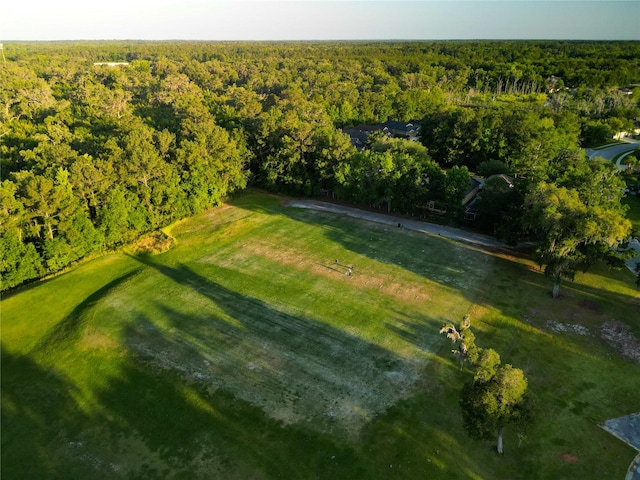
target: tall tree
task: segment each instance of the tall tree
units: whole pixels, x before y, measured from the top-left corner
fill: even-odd
[[[6,179],[0,185],[0,276],[3,289],[11,288],[23,282],[37,277],[43,273],[41,258],[36,250],[34,245],[25,238],[24,230],[28,225],[28,214],[21,200],[17,196],[17,185]]]
[[[149,223],[148,230],[153,229],[170,220],[177,218],[186,213],[184,193],[180,188],[180,177],[177,168],[163,159],[161,153],[156,145],[155,131],[140,120],[136,120],[127,127],[128,131],[118,142],[114,141],[109,142],[112,157],[120,177],[131,191],[135,192],[147,212]]]
[[[527,381],[522,370],[518,369],[506,364],[496,368],[494,374],[485,380],[486,377],[481,377],[465,385],[461,393],[460,404],[462,411],[464,427],[473,438],[490,438],[497,434],[497,450],[499,454],[503,454],[503,437],[504,429],[507,425],[516,423],[525,424],[529,419],[529,405],[525,395],[527,390]]]
[[[446,172],[444,183],[444,201],[449,219],[455,219],[459,217],[462,211],[462,201],[470,188],[470,184],[471,176],[466,166],[454,166]]]
[[[554,298],[559,295],[560,283],[563,278],[572,279],[580,267],[585,268],[598,259],[603,257],[624,241],[631,231],[630,221],[624,217],[623,210],[617,204],[607,205],[608,200],[605,192],[603,202],[594,204],[585,203],[576,190],[542,182],[527,196],[526,203],[529,209],[525,221],[535,232],[541,242],[537,250],[538,259],[545,269],[545,274],[553,278],[554,284],[552,293]],[[618,193],[610,192],[612,196]]]
[[[441,334],[445,333],[446,335],[457,347],[452,350],[452,354],[457,357],[460,364],[460,368],[462,369],[466,360],[473,365],[477,362],[481,354],[481,350],[475,345],[475,336],[469,327],[471,326],[469,317],[467,314],[457,327],[450,323],[443,326],[440,330]]]
[[[195,128],[193,139],[183,140],[177,154],[177,161],[180,166],[182,178],[182,186],[186,190],[188,199],[192,212],[199,212],[206,208],[219,204],[223,197],[234,191],[246,187],[246,173],[244,169],[244,161],[242,149],[232,137],[225,130],[210,122],[198,124]]]
[[[508,164],[512,172],[518,176],[526,177],[531,183],[547,180],[549,162],[562,151],[567,149],[576,148],[578,143],[578,131],[571,131],[567,132],[562,127],[562,122],[555,118],[532,111],[524,112],[515,110],[505,122],[507,126],[507,137],[509,146]]]

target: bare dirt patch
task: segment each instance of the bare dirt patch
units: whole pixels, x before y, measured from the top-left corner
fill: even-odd
[[[430,293],[426,288],[415,283],[398,281],[393,272],[383,273],[373,273],[365,267],[353,264],[343,260],[320,258],[315,257],[306,252],[291,247],[283,246],[274,247],[267,244],[255,243],[244,252],[223,258],[213,257],[207,260],[227,268],[237,268],[244,265],[248,258],[259,257],[266,258],[273,262],[303,271],[309,271],[314,275],[326,278],[348,282],[359,289],[368,290],[375,290],[380,293],[408,302],[423,302],[430,299]]]
[[[622,322],[616,320],[612,320],[605,323],[601,328],[600,334],[603,339],[612,346],[624,357],[640,362],[640,341],[631,330],[629,326]]]
[[[103,333],[99,331],[93,330],[86,330],[84,334],[82,339],[82,343],[85,348],[91,349],[95,348],[110,349],[116,349],[119,345],[117,341]]]
[[[576,455],[566,452],[560,454],[560,457],[563,462],[570,464],[578,464],[580,460],[579,459]]]
[[[551,320],[547,322],[547,327],[556,332],[563,332],[572,333],[580,335],[586,336],[590,335],[590,331],[588,328],[578,324],[569,324]]]
[[[540,303],[532,307],[527,308],[526,313],[520,317],[525,322],[536,327],[549,331],[561,333],[572,333],[580,335],[590,335],[597,330],[597,326],[600,325],[603,319],[603,312],[599,304],[590,300],[586,300],[578,301],[574,298],[565,297],[561,300],[556,299],[552,303]]]

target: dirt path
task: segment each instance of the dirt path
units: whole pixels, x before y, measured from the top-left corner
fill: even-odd
[[[404,228],[420,232],[431,235],[435,235],[489,249],[507,249],[511,248],[506,244],[488,236],[452,227],[445,226],[378,213],[316,200],[290,200],[285,203],[285,205],[297,208],[302,208],[335,213],[379,223],[395,226],[399,224]]]

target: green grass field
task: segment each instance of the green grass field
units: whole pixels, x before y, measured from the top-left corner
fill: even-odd
[[[254,192],[170,228],[177,244],[168,252],[156,255],[113,253],[80,265],[66,273],[2,298],[2,478],[282,479],[622,479],[635,451],[599,428],[597,423],[640,410],[640,365],[600,338],[600,328],[611,320],[623,321],[640,337],[640,298],[631,273],[596,267],[565,285],[561,299],[550,299],[550,284],[528,258],[485,252],[443,239],[336,215],[284,207],[278,198]],[[507,429],[504,456],[496,455],[493,441],[472,441],[462,428],[457,394],[471,372],[461,370],[450,354],[451,344],[437,332],[444,322],[458,320],[470,313],[478,345],[497,349],[504,361],[525,370],[535,400],[537,420],[523,440]],[[557,329],[576,325],[588,328],[588,336]]]
[[[640,235],[640,197],[637,195],[631,195],[622,199],[622,203],[628,207],[626,214],[627,218],[632,222],[632,228],[636,235]]]

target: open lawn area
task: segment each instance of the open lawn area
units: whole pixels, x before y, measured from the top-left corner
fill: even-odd
[[[628,206],[628,211],[627,209],[626,215],[632,223],[632,228],[636,236],[636,237],[640,237],[640,197],[637,195],[630,195],[622,199],[622,203]]]
[[[604,420],[640,411],[640,362],[626,357],[640,333],[640,296],[630,272],[596,267],[563,286],[561,298],[551,299],[551,284],[527,256],[486,251],[441,238],[328,213],[282,206],[280,198],[250,191],[221,206],[165,230],[175,239],[174,247],[162,254],[114,253],[81,264],[66,273],[4,296],[2,300],[2,479],[155,479],[540,479],[623,479],[635,451],[599,427]],[[446,321],[458,322],[469,313],[478,346],[495,348],[504,361],[526,371],[538,418],[523,438],[506,429],[504,456],[496,455],[494,440],[474,441],[464,432],[458,401],[461,387],[472,375],[451,356],[451,343],[437,332]],[[603,329],[622,331],[628,347],[603,339]]]

